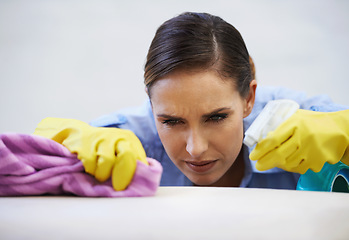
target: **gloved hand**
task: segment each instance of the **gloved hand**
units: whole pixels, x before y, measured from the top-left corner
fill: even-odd
[[[48,118],[44,118],[38,125],[34,133],[35,135],[39,135],[53,140],[62,144],[69,149],[71,153],[76,153],[78,157],[82,162],[86,172],[94,176],[98,181],[104,181],[112,176],[112,185],[115,190],[124,190],[128,186],[132,179],[136,168],[136,159],[148,165],[145,152],[141,143],[134,133],[128,130],[113,128],[93,127],[81,121],[72,119]]]
[[[315,172],[319,172],[322,168],[325,162],[334,164],[340,161],[348,165],[349,163],[349,152],[348,148],[349,142],[349,110],[328,113],[316,112],[300,109],[279,126],[276,130],[271,132],[261,141],[257,145],[250,155],[250,160],[258,160],[256,164],[257,169],[263,171],[274,167],[278,167],[288,171],[304,174],[309,168]]]

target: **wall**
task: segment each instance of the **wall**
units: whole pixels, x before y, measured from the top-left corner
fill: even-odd
[[[336,103],[349,105],[347,94],[349,87],[346,71],[349,67],[347,59],[349,55],[349,1],[330,0],[294,1],[261,0],[249,1],[236,1],[208,0],[190,1],[186,0],[166,1],[155,0],[149,1],[109,1],[67,0],[57,1],[35,0],[0,0],[0,132],[13,132],[32,133],[40,119],[48,116],[80,119],[87,122],[103,114],[107,114],[123,107],[139,105],[146,99],[143,83],[143,68],[148,47],[157,28],[162,22],[185,11],[201,11],[218,15],[235,26],[241,33],[256,64],[258,83],[265,85],[277,85],[305,91],[310,95],[327,93]]]

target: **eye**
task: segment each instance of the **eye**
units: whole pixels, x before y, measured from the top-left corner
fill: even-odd
[[[160,122],[163,124],[169,126],[174,126],[178,125],[183,124],[183,121],[179,119],[167,119]]]
[[[220,113],[222,114],[215,114],[209,117],[208,121],[210,121],[216,123],[220,122],[224,120],[228,117],[228,114],[224,113]]]

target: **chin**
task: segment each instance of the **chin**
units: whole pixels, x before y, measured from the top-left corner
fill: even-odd
[[[215,184],[219,179],[219,178],[211,176],[207,175],[209,176],[187,176],[191,182],[198,186],[210,186]]]

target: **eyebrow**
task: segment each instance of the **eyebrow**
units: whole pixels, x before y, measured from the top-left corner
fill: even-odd
[[[232,109],[228,107],[223,107],[221,108],[216,109],[209,113],[203,115],[204,118],[206,118],[219,113],[223,111],[230,110]]]
[[[229,107],[224,107],[216,109],[209,113],[205,114],[201,117],[206,118],[207,118],[213,115],[220,113],[222,111],[231,110],[231,108]],[[184,120],[184,118],[180,117],[167,114],[157,114],[157,117],[163,118],[167,118],[179,120]]]

